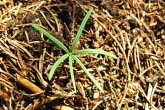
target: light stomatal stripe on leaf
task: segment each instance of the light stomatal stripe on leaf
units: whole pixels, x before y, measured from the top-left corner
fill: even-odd
[[[73,44],[70,49],[70,51],[73,51],[76,46],[77,43],[79,39],[86,24],[88,19],[89,19],[90,16],[93,10],[93,8],[91,8],[87,13],[82,22],[79,29],[78,30],[78,31],[75,38],[73,42]]]
[[[35,28],[37,30],[42,33],[52,41],[58,46],[63,49],[67,54],[69,51],[63,43],[50,34],[45,30],[44,29],[40,27],[35,24],[31,23],[31,26]]]
[[[53,76],[56,69],[59,65],[60,64],[70,55],[66,54],[64,55],[55,62],[50,71],[48,75],[48,79],[51,80]]]
[[[101,86],[100,85],[95,79],[93,75],[91,75],[84,65],[82,63],[76,56],[72,55],[72,57],[80,66],[86,74],[91,80],[98,89],[102,92],[104,92]]]
[[[75,55],[76,54],[88,54],[86,53],[93,54],[100,54],[105,55],[111,57],[115,59],[117,59],[117,57],[109,52],[103,51],[105,50],[97,49],[84,49],[82,50],[78,50],[72,53]]]

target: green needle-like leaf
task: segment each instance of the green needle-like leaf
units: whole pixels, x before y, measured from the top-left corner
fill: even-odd
[[[53,76],[56,69],[59,65],[60,64],[70,55],[66,54],[64,55],[55,62],[50,71],[48,77],[49,80],[51,80]]]
[[[75,55],[76,54],[88,54],[86,53],[93,54],[100,54],[105,55],[111,57],[115,59],[116,59],[118,58],[114,55],[110,53],[100,49],[84,49],[82,50],[78,50],[74,52],[71,53]]]
[[[94,75],[93,77],[82,63],[76,56],[72,55],[71,56],[75,61],[76,59],[76,61],[84,71],[86,74],[91,80],[98,89],[102,92],[104,92],[102,88],[99,83],[95,80]]]
[[[37,30],[42,33],[47,37],[61,48],[67,53],[70,51],[66,48],[67,47],[63,45],[63,43],[50,34],[45,30],[44,29],[40,27],[35,24],[31,23],[32,28],[33,27]]]
[[[71,53],[73,51],[81,35],[86,23],[90,16],[93,10],[93,8],[91,8],[87,13],[82,22],[78,31],[76,35],[76,37],[73,42],[73,44],[70,49]]]
[[[76,87],[76,85],[74,75],[73,69],[72,58],[73,57],[69,56],[69,64],[70,68],[71,78],[75,92],[77,92]]]

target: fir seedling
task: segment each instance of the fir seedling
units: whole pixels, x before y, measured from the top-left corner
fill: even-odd
[[[86,53],[95,54],[100,54],[105,55],[111,57],[115,59],[117,59],[118,58],[114,55],[110,53],[100,49],[86,49],[78,50],[74,50],[79,39],[81,35],[86,23],[90,16],[93,10],[93,8],[91,8],[87,13],[81,24],[79,29],[74,40],[72,45],[70,49],[69,49],[61,42],[53,36],[47,32],[47,31],[40,27],[35,24],[31,23],[31,26],[35,28],[37,30],[42,33],[47,37],[54,43],[65,51],[65,54],[58,59],[54,64],[51,69],[48,75],[48,79],[51,80],[55,72],[55,71],[60,64],[66,59],[69,58],[69,63],[71,78],[73,85],[73,87],[76,93],[76,87],[74,75],[73,66],[73,60],[74,60],[79,64],[82,69],[94,84],[102,93],[103,91],[103,90],[99,83],[95,80],[94,76],[89,73],[89,72],[83,64],[76,55],[79,54],[88,54]]]

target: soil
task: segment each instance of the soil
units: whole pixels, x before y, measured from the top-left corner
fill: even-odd
[[[165,4],[164,0],[49,0],[45,1],[37,0],[4,0],[0,2],[0,110],[85,110],[165,110]],[[102,49],[116,55],[118,59],[109,58],[103,55],[91,54],[77,55],[84,65],[100,84],[105,92],[101,93],[81,69],[77,63],[74,63],[75,82],[78,90],[75,94],[72,83],[67,60],[58,67],[51,81],[48,80],[48,75],[52,66],[65,52],[46,37],[33,28],[29,23],[34,23],[42,27],[59,40],[69,49],[71,46],[81,23],[86,13],[92,6],[94,9],[88,21],[77,45],[76,44],[76,49],[86,49],[90,48],[97,49]]]

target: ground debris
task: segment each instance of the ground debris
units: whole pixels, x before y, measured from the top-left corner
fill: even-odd
[[[2,0],[0,3],[0,109],[18,110],[40,110],[44,109],[49,110],[62,110],[66,109],[75,110],[121,110],[128,109],[133,110],[137,109],[154,110],[161,110],[165,109],[165,9],[165,4],[164,0],[104,0],[100,1],[94,0],[48,0],[44,1],[40,0]],[[104,90],[104,94],[100,93],[76,63],[74,64],[75,78],[77,85],[78,93],[73,92],[73,87],[70,79],[69,66],[68,64],[60,65],[56,72],[52,81],[48,81],[48,73],[53,64],[63,53],[61,49],[54,45],[51,41],[35,30],[30,25],[30,23],[36,23],[62,42],[68,47],[71,45],[75,35],[85,14],[92,6],[94,9],[90,18],[87,23],[82,35],[77,45],[76,49],[89,48],[100,48],[116,55],[119,59],[115,60],[101,55],[92,55],[90,54],[78,56],[89,71],[101,85]]]

